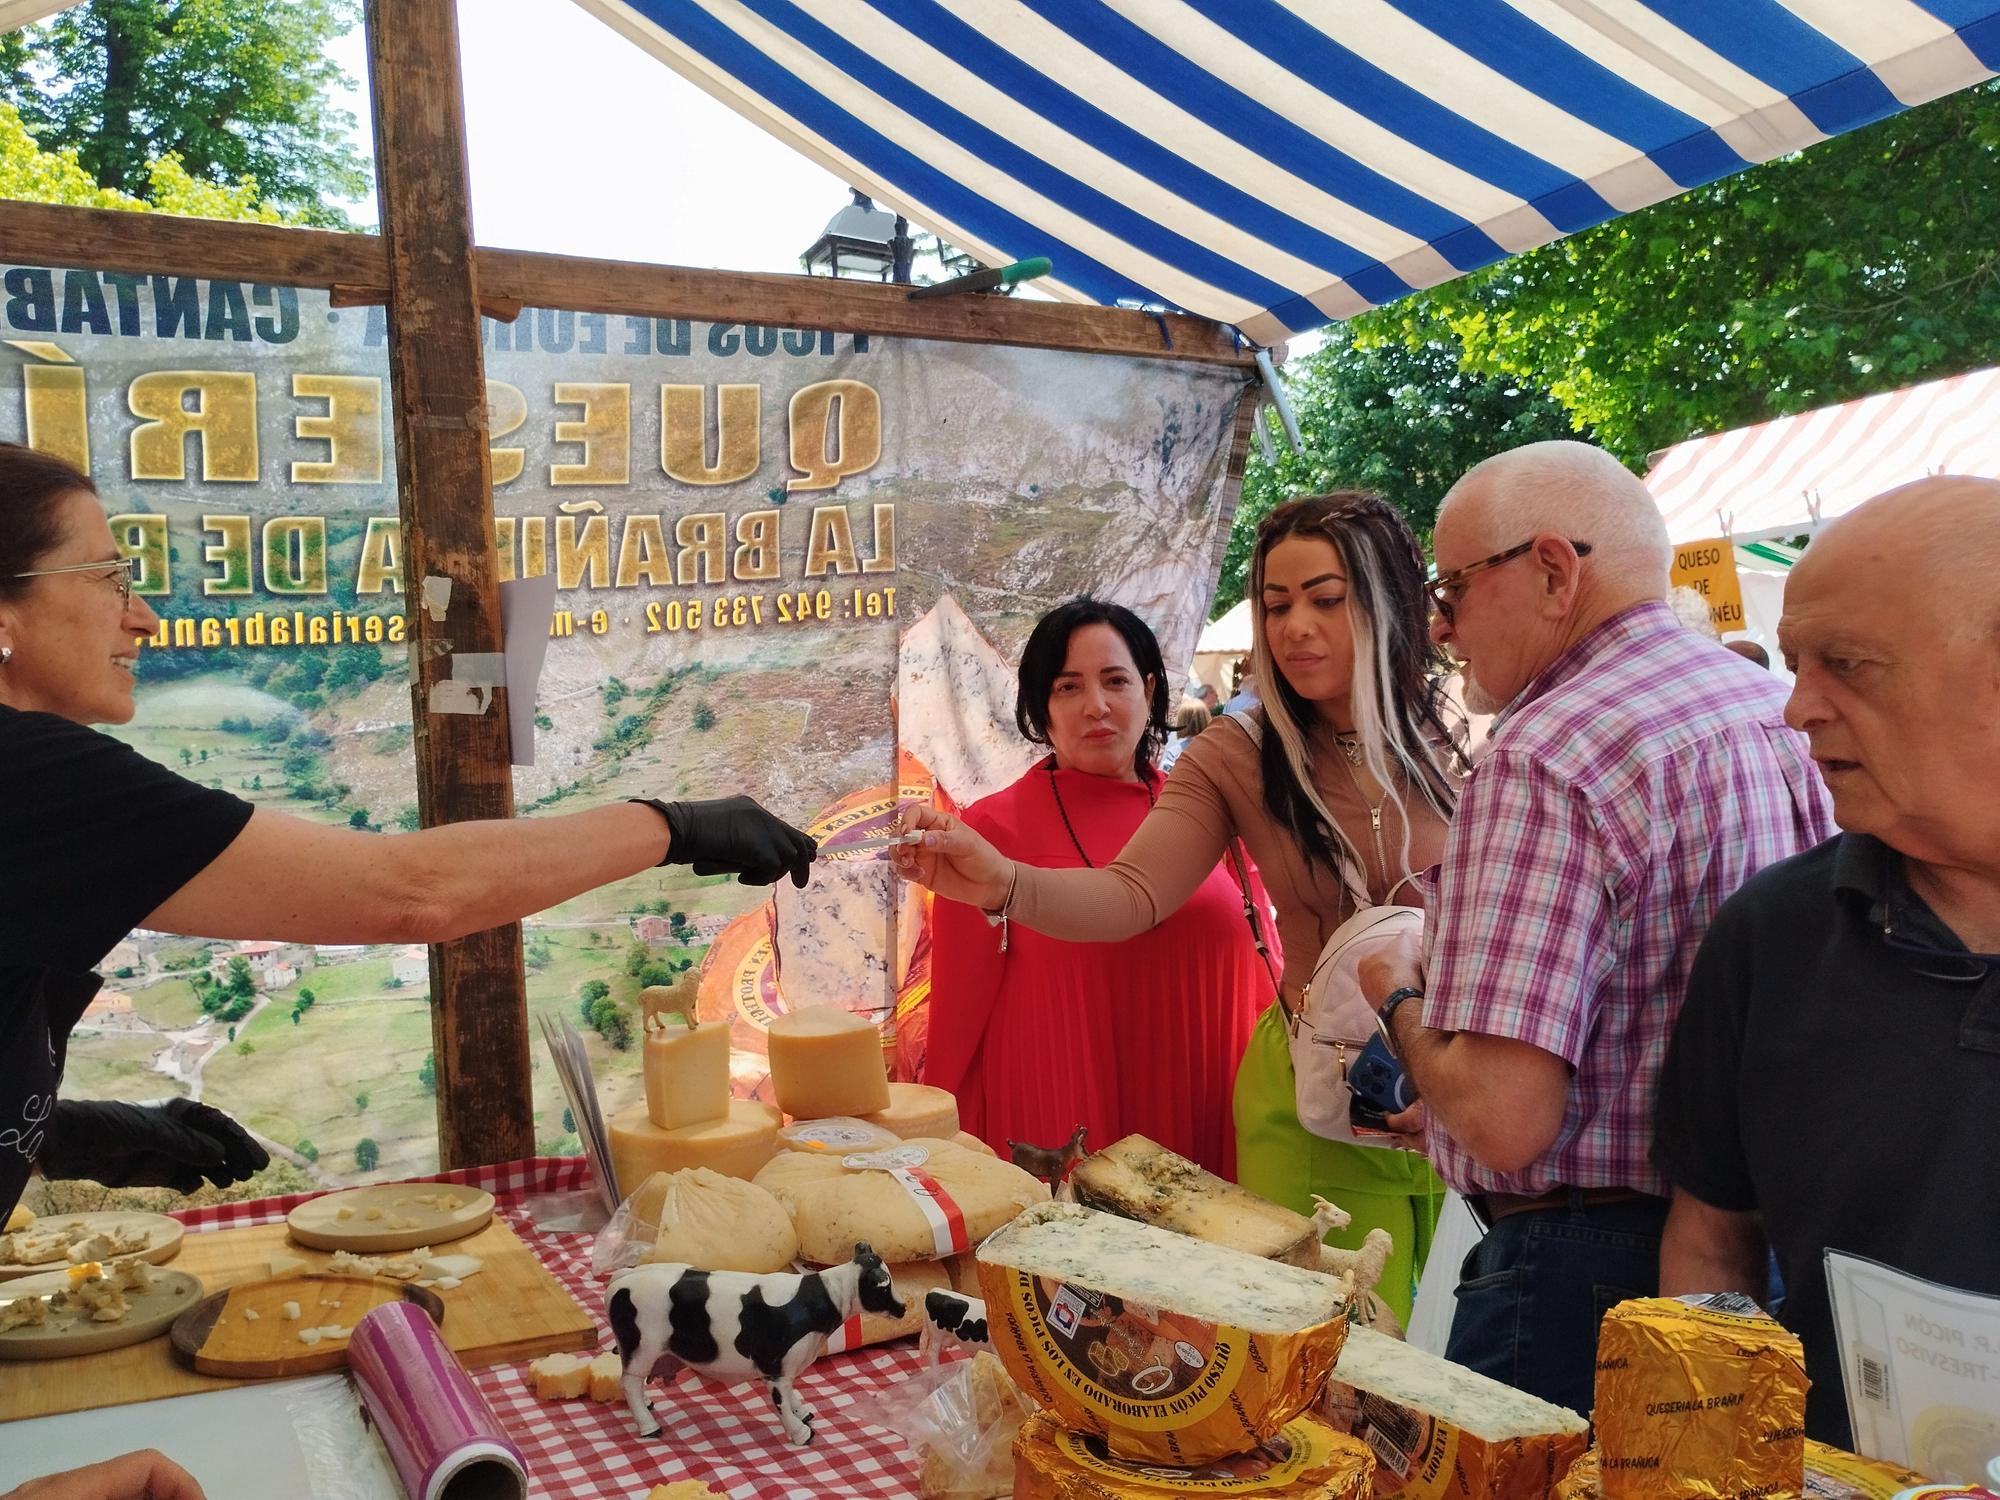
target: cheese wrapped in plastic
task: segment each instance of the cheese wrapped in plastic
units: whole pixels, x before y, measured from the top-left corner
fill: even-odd
[[[789,1215],[775,1197],[755,1183],[697,1167],[668,1174],[658,1174],[641,1189],[650,1198],[657,1186],[656,1233],[649,1261],[687,1264],[701,1269],[766,1274],[789,1270],[799,1253],[798,1240]]]
[[[1633,1299],[1610,1309],[1599,1328],[1594,1414],[1605,1500],[1650,1500],[1665,1493],[1692,1498],[1798,1493],[1803,1483],[1804,1415],[1808,1385],[1800,1341],[1745,1296],[1726,1295]]]
[[[1244,1453],[1226,1456],[1201,1466],[1177,1467],[1113,1458],[1100,1437],[1069,1432],[1048,1412],[1029,1419],[1015,1441],[1014,1500],[1160,1500],[1166,1496],[1207,1494],[1256,1497],[1260,1500],[1367,1500],[1375,1461],[1362,1444],[1309,1417],[1296,1417],[1265,1442]]]
[[[1017,1384],[1072,1431],[1101,1436],[1114,1458],[1180,1467],[1203,1466],[1263,1444],[1319,1398],[1347,1333],[1348,1287],[1340,1280],[1072,1204],[1052,1203],[1029,1210],[980,1247],[977,1259],[991,1342]]]
[[[1586,1449],[1589,1428],[1581,1416],[1370,1329],[1351,1328],[1319,1411],[1334,1427],[1363,1441],[1378,1459],[1374,1494],[1414,1500],[1475,1500],[1545,1500]]]
[[[867,1241],[887,1262],[942,1259],[968,1250],[1023,1209],[1048,1199],[1047,1185],[1013,1165],[940,1139],[900,1140],[893,1149],[842,1155],[795,1150],[781,1151],[757,1173],[754,1181],[774,1195],[791,1215],[804,1259],[823,1265],[841,1264],[852,1256],[856,1241]]]

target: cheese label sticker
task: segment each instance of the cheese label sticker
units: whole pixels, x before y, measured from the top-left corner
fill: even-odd
[[[892,1172],[924,1166],[929,1160],[929,1150],[923,1146],[905,1145],[880,1151],[849,1154],[842,1159],[842,1166],[851,1170],[879,1170]]]
[[[784,1133],[793,1144],[831,1150],[863,1146],[880,1138],[881,1129],[850,1117],[830,1117],[788,1126]]]
[[[1065,1391],[1120,1426],[1163,1432],[1186,1427],[1210,1411],[1225,1407],[1247,1365],[1248,1335],[1241,1331],[1124,1300],[1092,1288],[1014,1272],[1010,1289],[1021,1324],[1029,1331],[1032,1357]]]

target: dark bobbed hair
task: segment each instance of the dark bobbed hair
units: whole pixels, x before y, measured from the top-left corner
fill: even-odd
[[[1150,676],[1152,682],[1146,727],[1134,752],[1134,770],[1143,778],[1156,763],[1168,735],[1169,688],[1161,648],[1148,625],[1125,606],[1080,595],[1051,609],[1037,622],[1024,647],[1017,674],[1016,725],[1023,736],[1032,743],[1048,747],[1049,704],[1056,680],[1066,662],[1069,640],[1077,630],[1096,623],[1110,625],[1125,642],[1142,680]]]
[[[1366,868],[1312,786],[1308,736],[1322,716],[1286,679],[1269,650],[1263,595],[1267,557],[1280,542],[1296,537],[1325,540],[1344,564],[1354,648],[1351,708],[1367,766],[1388,797],[1401,804],[1397,772],[1417,797],[1447,818],[1455,808],[1455,748],[1440,709],[1442,694],[1436,682],[1449,663],[1429,634],[1430,607],[1423,554],[1405,518],[1390,502],[1370,491],[1346,490],[1292,500],[1274,509],[1260,525],[1252,557],[1253,663],[1269,729],[1261,739],[1260,756],[1266,810],[1291,833],[1308,857],[1335,871]]]
[[[34,581],[14,576],[34,568],[63,540],[62,500],[75,491],[96,495],[95,483],[66,461],[19,444],[0,442],[0,599],[15,597]]]

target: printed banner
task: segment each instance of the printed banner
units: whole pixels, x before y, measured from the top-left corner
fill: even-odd
[[[532,308],[483,330],[500,578],[554,578],[555,595],[546,648],[533,714],[533,763],[515,770],[517,811],[547,817],[629,797],[753,795],[830,846],[882,830],[899,798],[943,794],[959,806],[1009,783],[1035,756],[1013,727],[1013,663],[1040,613],[1085,590],[1129,604],[1153,625],[1174,668],[1191,660],[1234,497],[1224,480],[1241,376],[1232,370],[1079,354]],[[92,474],[161,627],[142,656],[138,717],[116,734],[179,772],[276,810],[386,836],[417,827],[406,610],[449,605],[404,567],[382,308],[332,308],[323,292],[187,278],[12,266],[0,274],[0,436],[67,456]],[[337,1180],[417,1172],[436,1160],[427,960],[422,948],[200,943],[141,931],[105,959],[107,987],[70,1048],[71,1092],[145,1098],[192,1091],[237,1115],[312,1176]],[[733,1018],[739,1092],[763,1085],[762,1030],[772,1013],[804,1003],[838,1003],[892,1024],[928,987],[922,894],[899,889],[879,856],[824,859],[807,891],[762,891],[666,869],[567,902],[525,924],[531,1007],[565,1009],[589,1035],[606,1115],[641,1106],[635,996],[644,985],[699,981],[702,1013]],[[576,1147],[547,1059],[535,1057],[541,1147]],[[475,658],[456,677],[499,682],[506,663]],[[493,711],[490,692],[424,710]]]

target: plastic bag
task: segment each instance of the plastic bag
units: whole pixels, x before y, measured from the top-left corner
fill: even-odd
[[[610,1275],[648,1260],[679,1262],[707,1269],[768,1274],[788,1269],[795,1263],[800,1247],[789,1216],[777,1199],[756,1184],[701,1168],[654,1174],[623,1202],[593,1243],[592,1266],[599,1275]]]
[[[903,1435],[918,1461],[920,1494],[927,1500],[988,1500],[1012,1494],[1014,1483],[1013,1440],[1036,1405],[1013,1384],[996,1355],[982,1351],[969,1360],[953,1360],[921,1371],[890,1389],[882,1398],[879,1424]]]

